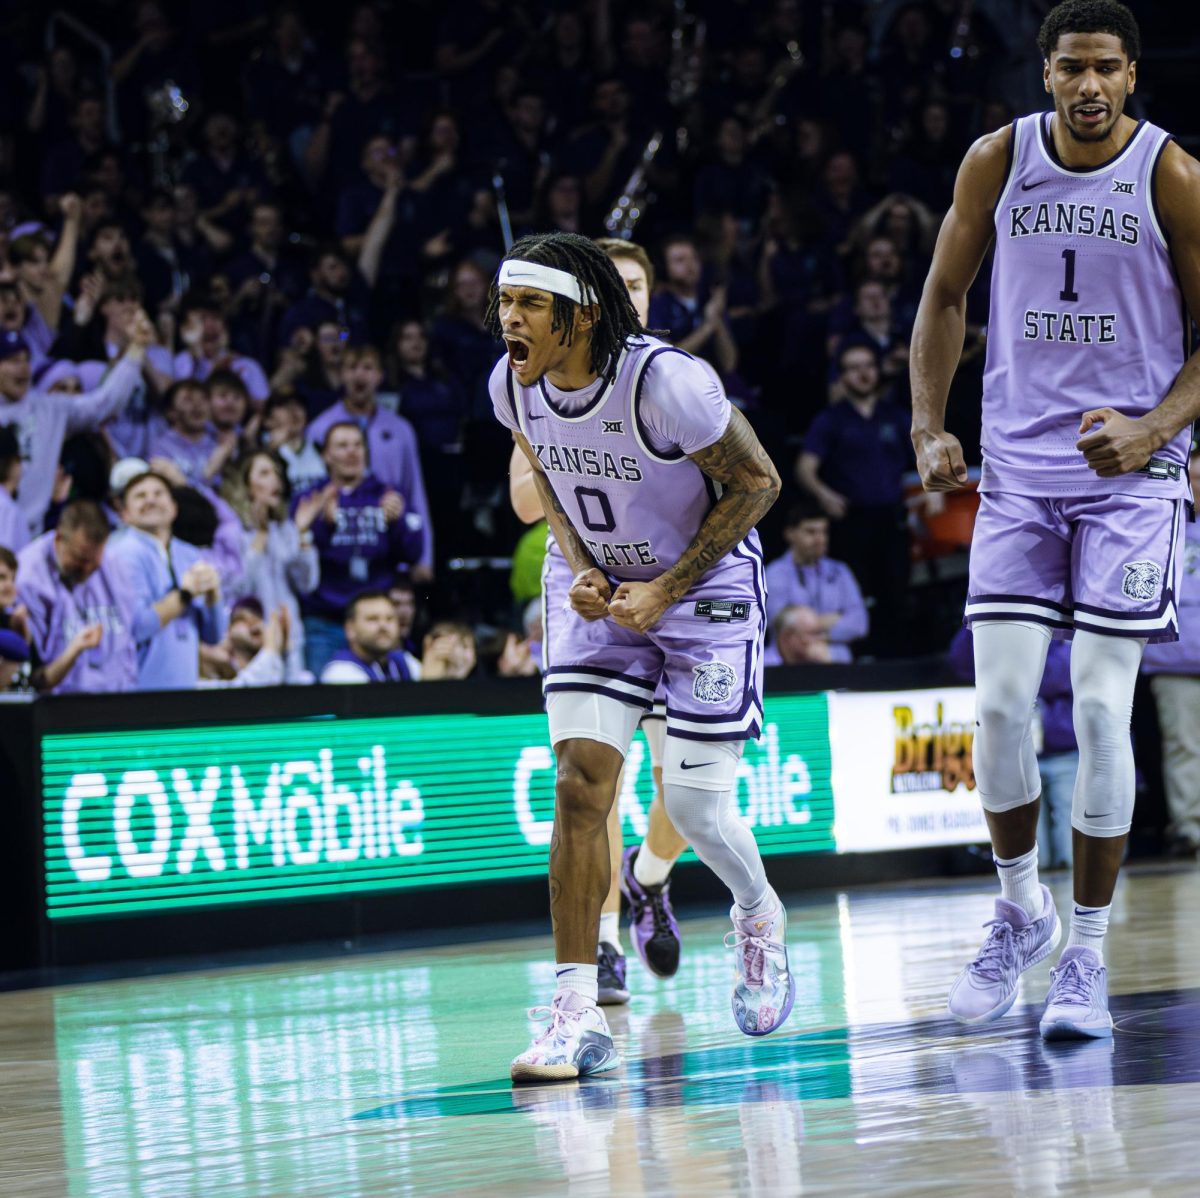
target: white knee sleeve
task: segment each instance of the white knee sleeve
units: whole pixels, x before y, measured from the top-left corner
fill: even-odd
[[[1080,750],[1080,763],[1073,795],[1072,826],[1087,836],[1110,837],[1126,835],[1131,825],[1135,794],[1135,771],[1130,729],[1133,696],[1144,640],[1076,631],[1073,644],[1071,666],[1074,726]]]
[[[744,741],[697,741],[666,735],[662,763],[664,788],[672,784],[707,791],[732,792],[735,785],[738,765],[744,749]]]
[[[975,778],[982,806],[987,812],[1005,812],[1035,801],[1040,793],[1040,778],[1032,738],[1032,716],[1051,637],[1049,628],[1033,622],[982,622],[972,626],[976,675],[976,730],[973,752]]]
[[[551,744],[556,745],[561,741],[573,739],[588,739],[609,745],[625,756],[639,722],[644,713],[643,708],[617,700],[605,695],[579,691],[553,691],[547,695],[546,702]]]
[[[679,834],[686,838],[702,861],[728,886],[737,904],[748,909],[760,903],[768,892],[766,875],[753,832],[739,816],[734,796],[737,769],[744,745],[743,741],[703,742],[666,735],[663,773],[665,808]]]

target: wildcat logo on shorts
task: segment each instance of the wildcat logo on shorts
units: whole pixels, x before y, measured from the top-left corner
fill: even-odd
[[[693,695],[700,702],[712,704],[722,704],[728,702],[732,696],[737,677],[733,667],[723,662],[713,662],[693,667],[694,674]]]
[[[1162,578],[1162,570],[1156,563],[1145,560],[1125,563],[1123,567],[1125,573],[1122,585],[1123,594],[1132,600],[1141,601],[1153,600],[1158,594]]]

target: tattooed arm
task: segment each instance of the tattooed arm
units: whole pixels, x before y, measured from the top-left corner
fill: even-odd
[[[708,476],[723,485],[723,493],[678,561],[651,583],[621,583],[608,607],[616,623],[643,632],[654,625],[668,606],[679,601],[706,571],[731,552],[773,505],[781,489],[779,474],[743,415],[734,407],[724,434],[715,444],[688,456]]]
[[[576,612],[589,621],[601,619],[608,615],[608,601],[611,591],[607,578],[595,565],[587,547],[576,531],[548,481],[535,453],[524,435],[514,430],[513,438],[531,464],[534,483],[541,505],[556,541],[575,577],[569,595],[572,606]]]

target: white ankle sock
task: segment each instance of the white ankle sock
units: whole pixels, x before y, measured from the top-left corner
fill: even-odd
[[[1038,853],[1036,846],[1019,858],[1007,859],[994,858],[1004,898],[1022,907],[1031,920],[1040,917],[1045,905],[1039,882],[1037,861]]]
[[[674,864],[672,860],[660,858],[650,850],[647,844],[643,842],[633,862],[633,873],[636,880],[641,886],[657,886],[666,881]]]
[[[780,905],[778,897],[769,885],[761,900],[747,908],[737,905],[737,914],[739,918],[747,918],[767,915],[775,911]]]
[[[597,965],[594,961],[590,963],[557,963],[555,968],[558,992],[567,991],[574,991],[591,1004],[596,1006],[598,995]]]
[[[605,912],[601,914],[599,928],[598,945],[606,942],[614,946],[619,954],[623,952],[619,935],[620,912]]]
[[[1095,951],[1103,965],[1103,945],[1111,911],[1111,905],[1095,908],[1075,904],[1072,910],[1067,947],[1086,947]]]

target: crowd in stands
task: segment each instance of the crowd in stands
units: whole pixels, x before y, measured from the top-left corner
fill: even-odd
[[[61,24],[47,53],[44,17],[31,9],[13,19],[0,49],[6,122],[0,139],[0,685],[49,692],[450,678],[536,673],[541,635],[534,583],[541,530],[523,540],[511,595],[456,566],[514,555],[522,529],[507,505],[508,435],[492,420],[485,381],[502,348],[484,327],[488,291],[509,232],[568,230],[598,237],[623,193],[643,214],[631,235],[650,250],[658,276],[648,324],[712,365],[778,462],[793,491],[762,528],[770,565],[772,662],[835,662],[907,652],[910,529],[907,346],[931,247],[962,154],[975,136],[1003,125],[1025,98],[1004,83],[1006,63],[1029,54],[986,4],[691,0],[681,10],[664,0],[471,0],[358,3],[341,10],[247,0],[237,6],[103,1],[65,6],[115,47],[109,70]],[[988,280],[972,289],[957,427],[971,461],[979,461],[968,418],[977,397]]]

